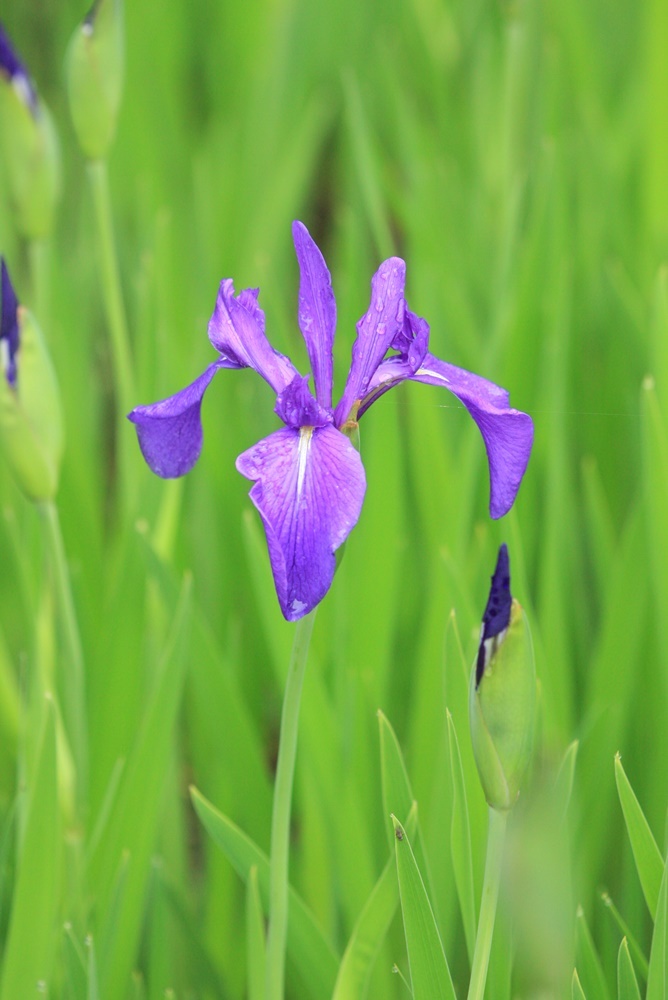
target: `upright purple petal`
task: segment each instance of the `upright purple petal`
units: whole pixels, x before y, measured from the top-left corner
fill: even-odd
[[[13,388],[16,384],[17,372],[17,354],[19,347],[18,302],[4,259],[0,257],[0,365],[4,370],[4,374],[8,382]]]
[[[404,320],[404,302],[405,262],[399,258],[393,257],[382,263],[372,280],[372,290],[369,308],[357,325],[357,336],[352,353],[352,362],[343,396],[335,409],[335,423],[338,428],[347,420],[354,404],[366,397],[372,379],[385,355],[402,328]]]
[[[203,395],[216,372],[222,368],[237,368],[241,366],[234,362],[221,358],[211,364],[195,381],[173,396],[155,403],[137,407],[128,414],[128,419],[135,424],[140,447],[146,461],[154,473],[163,478],[177,478],[189,472],[195,464],[201,452],[203,434],[200,414]]]
[[[332,426],[319,428],[281,428],[239,456],[236,463],[238,471],[255,482],[249,493],[263,520],[277,594],[284,618],[296,621],[314,608],[324,596],[331,585],[336,565],[334,553],[343,543],[358,520],[366,487],[364,470],[358,453],[347,438]]]
[[[306,344],[314,380],[317,401],[322,407],[332,409],[333,346],[336,324],[336,304],[331,282],[331,276],[321,252],[302,223],[295,220],[292,229],[295,249],[300,271],[298,322]]]
[[[514,501],[529,460],[533,439],[533,423],[529,414],[510,408],[508,394],[504,389],[485,379],[427,354],[422,364],[414,376],[414,380],[447,388],[465,405],[481,431],[487,452],[490,472],[490,513],[493,518],[499,518],[509,511]]]
[[[233,362],[235,367],[250,367],[263,377],[278,394],[292,381],[297,372],[289,359],[273,349],[265,335],[264,313],[257,303],[258,289],[245,289],[235,296],[233,281],[225,278],[221,283],[215,307],[208,328],[209,339],[215,348],[226,358]]]
[[[412,377],[419,368],[426,355],[429,337],[429,326],[426,321],[413,313],[406,306],[403,328],[391,345],[402,352],[398,355],[393,355],[382,361],[371,380],[366,394],[362,400],[357,415],[359,419],[380,396],[403,381]]]

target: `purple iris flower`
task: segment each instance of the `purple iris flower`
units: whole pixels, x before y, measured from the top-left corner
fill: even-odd
[[[33,115],[37,115],[38,105],[37,94],[26,69],[16,53],[1,23],[0,24],[0,72],[6,76],[19,95],[24,104],[28,106]]]
[[[264,314],[258,304],[258,289],[248,289],[235,294],[231,279],[223,280],[207,333],[219,356],[190,386],[166,400],[133,409],[128,418],[136,425],[141,450],[152,471],[165,478],[179,477],[191,469],[200,455],[202,442],[201,403],[204,392],[219,369],[253,368],[276,392],[275,412],[285,425],[237,457],[237,469],[254,483],[249,494],[263,521],[279,603],[286,620],[297,620],[317,605],[331,585],[336,565],[334,555],[358,520],[367,484],[360,456],[346,432],[385,391],[408,379],[446,387],[464,403],[481,430],[489,459],[491,486],[490,513],[495,519],[510,510],[526,468],[532,444],[533,426],[529,415],[509,408],[507,392],[488,381],[436,358],[428,352],[429,324],[409,310],[404,297],[405,261],[394,257],[383,262],[372,279],[370,307],[358,322],[350,369],[342,397],[335,408],[332,401],[333,345],[336,322],[336,306],[329,272],[322,255],[302,222],[293,223],[293,236],[300,273],[298,320],[306,345],[314,381],[314,393],[289,359],[273,349],[265,335]]]
[[[15,389],[17,374],[17,354],[19,346],[18,301],[8,273],[4,258],[0,257],[0,365],[10,386]]]

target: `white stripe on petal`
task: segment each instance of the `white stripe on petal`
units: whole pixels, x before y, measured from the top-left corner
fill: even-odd
[[[297,501],[300,499],[302,494],[308,456],[310,449],[311,441],[314,428],[311,426],[305,426],[300,428],[299,436],[298,455]]]

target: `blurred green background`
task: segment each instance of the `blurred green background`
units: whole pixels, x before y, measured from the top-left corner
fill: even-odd
[[[376,710],[380,707],[396,729],[415,791],[436,910],[459,993],[465,988],[468,967],[449,842],[452,799],[446,705],[456,725],[468,790],[476,890],[482,879],[485,813],[468,739],[466,678],[499,542],[509,543],[514,592],[531,619],[540,687],[540,737],[523,830],[536,852],[532,899],[531,914],[502,917],[489,986],[495,996],[532,995],[571,976],[577,905],[581,903],[610,983],[621,932],[599,897],[607,889],[647,955],[651,924],[634,869],[615,790],[613,760],[617,750],[659,842],[663,846],[668,750],[668,443],[666,438],[668,358],[668,9],[664,2],[429,0],[321,4],[300,0],[134,2],[125,5],[126,77],[118,131],[108,162],[115,229],[139,403],[163,398],[192,380],[214,356],[205,333],[220,279],[233,276],[237,288],[258,286],[272,344],[308,370],[296,319],[298,274],[289,232],[295,217],[307,224],[331,268],[338,306],[334,396],[342,392],[357,320],[367,308],[370,277],[385,255],[405,257],[409,306],[430,322],[433,353],[507,387],[513,405],[532,414],[536,430],[533,457],[513,511],[500,522],[490,522],[485,452],[477,430],[457,400],[432,387],[407,384],[385,397],[361,423],[368,496],[331,591],[318,612],[302,716],[292,858],[293,880],[339,955],[387,857],[388,823],[381,802]],[[102,997],[242,997],[245,989],[243,886],[227,860],[206,838],[188,804],[191,781],[267,851],[281,686],[293,634],[277,608],[260,524],[233,460],[277,426],[270,389],[251,372],[221,373],[204,401],[205,446],[198,466],[182,483],[163,483],[145,467],[115,392],[97,261],[93,203],[67,108],[63,63],[69,38],[86,11],[73,1],[4,0],[2,20],[54,116],[62,145],[63,189],[54,234],[36,249],[18,238],[5,186],[0,187],[0,243],[21,300],[37,312],[59,374],[67,428],[59,507],[83,643],[89,723],[90,801],[84,820],[67,813],[67,769],[59,759],[64,866],[54,872],[54,902],[42,922],[50,996],[81,997],[92,982],[85,936],[93,940]],[[0,808],[2,815],[0,926],[6,934],[19,879],[25,779],[39,756],[32,695],[60,684],[62,647],[39,519],[2,467],[0,536]],[[170,705],[158,703],[181,577],[192,571],[192,596]],[[579,745],[567,825],[547,835],[544,807],[566,748],[576,738]],[[405,988],[389,971],[406,957],[397,921],[375,965],[370,997],[400,997]],[[119,506],[116,483],[123,448],[129,455],[132,499]],[[291,967],[291,996],[312,996]]]

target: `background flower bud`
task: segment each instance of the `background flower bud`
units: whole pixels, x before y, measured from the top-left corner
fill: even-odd
[[[52,499],[56,493],[63,445],[62,418],[57,382],[41,332],[34,318],[28,310],[16,304],[3,261],[2,304],[3,331],[8,326],[7,311],[9,305],[14,306],[18,332],[18,348],[13,356],[9,353],[3,340],[2,370],[0,374],[0,441],[7,460],[19,486],[29,499],[37,501]]]
[[[533,744],[536,687],[533,649],[527,619],[519,603],[511,597],[507,548],[503,545],[500,550],[484,618],[478,657],[472,671],[469,704],[471,732],[474,754],[484,792],[489,805],[498,810],[509,810],[516,803],[522,781],[530,761]]]
[[[15,211],[18,231],[27,239],[40,238],[49,234],[52,228],[54,209],[60,193],[60,154],[57,134],[47,108],[39,98],[24,68],[15,54],[4,31],[0,28],[3,58],[0,62],[0,138],[9,194]]]
[[[84,153],[90,159],[105,158],[114,136],[121,97],[124,71],[124,50],[122,0],[97,0],[83,22],[76,29],[69,45],[66,65],[71,114],[79,142]]]

